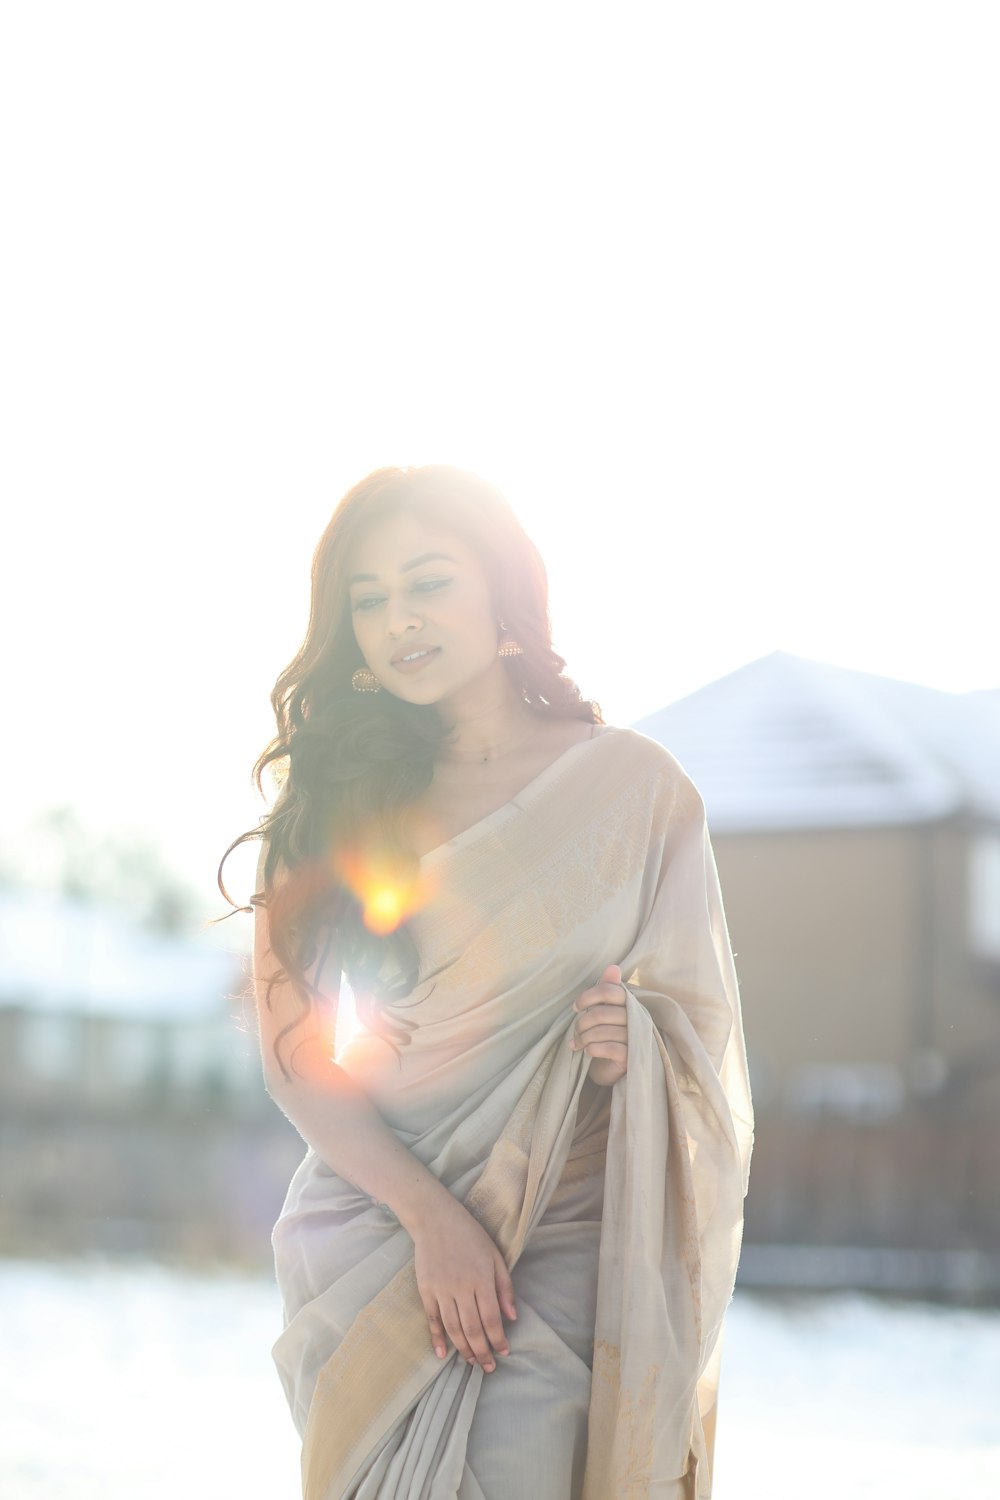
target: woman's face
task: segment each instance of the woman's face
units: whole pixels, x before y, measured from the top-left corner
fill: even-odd
[[[497,656],[498,630],[489,584],[476,554],[451,532],[443,531],[407,513],[373,524],[356,543],[349,568],[351,616],[356,640],[366,663],[386,690],[411,703],[436,704],[486,674],[504,667]],[[426,649],[431,654],[410,666],[396,664],[401,656]]]

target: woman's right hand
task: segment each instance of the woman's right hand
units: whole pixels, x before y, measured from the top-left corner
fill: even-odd
[[[455,1198],[450,1206],[435,1205],[435,1209],[412,1233],[415,1249],[415,1268],[419,1292],[428,1320],[432,1344],[439,1358],[446,1357],[445,1334],[468,1363],[478,1362],[487,1373],[495,1368],[494,1354],[510,1354],[501,1315],[516,1319],[513,1284],[503,1256],[480,1222]]]

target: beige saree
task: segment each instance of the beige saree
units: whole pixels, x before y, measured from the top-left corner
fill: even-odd
[[[337,1059],[364,1085],[387,1123],[488,1229],[512,1270],[519,1317],[505,1322],[511,1353],[489,1375],[454,1352],[442,1362],[434,1355],[414,1273],[411,1238],[390,1213],[338,1177],[311,1148],[294,1175],[272,1238],[285,1327],[271,1350],[300,1436],[304,1500],[704,1500],[710,1496],[722,1333],[739,1257],[753,1133],[753,1117],[737,981],[702,798],[675,758],[658,743],[632,729],[599,724],[501,808],[423,858],[435,894],[411,920],[421,955],[420,981],[399,1013],[417,1024],[400,1059],[381,1038],[363,1032]],[[609,1090],[590,1083],[586,1053],[570,1051],[574,1002],[612,962],[622,965],[629,1039],[628,1073]]]

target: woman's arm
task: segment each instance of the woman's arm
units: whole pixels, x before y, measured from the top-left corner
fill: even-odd
[[[332,1059],[333,1027],[324,1028],[316,1012],[302,1020],[301,1000],[287,979],[273,986],[267,1005],[267,983],[279,965],[270,947],[267,906],[255,906],[253,976],[264,1081],[268,1094],[330,1168],[379,1203],[389,1207],[410,1234],[451,1195],[439,1180],[409,1151],[383,1121],[362,1087]],[[283,1072],[275,1054],[275,1042],[282,1029],[297,1019],[301,1023],[281,1040],[288,1054],[294,1052],[290,1078]],[[263,842],[257,872],[257,891],[263,891],[266,847]]]
[[[255,904],[253,973],[264,1078],[268,1093],[310,1147],[335,1172],[378,1203],[387,1206],[414,1240],[418,1280],[436,1351],[444,1357],[443,1330],[466,1358],[494,1368],[490,1342],[499,1353],[508,1352],[497,1298],[503,1299],[507,1316],[514,1316],[513,1287],[503,1257],[480,1223],[388,1127],[360,1085],[330,1057],[320,1029],[314,1026],[297,1045],[291,1079],[284,1076],[274,1054],[274,1038],[302,1009],[294,988],[286,979],[272,988],[270,1009],[265,1003],[268,977],[278,966],[269,944],[267,907]],[[262,848],[256,889],[262,890],[264,852]],[[287,1034],[296,1044],[296,1031]]]

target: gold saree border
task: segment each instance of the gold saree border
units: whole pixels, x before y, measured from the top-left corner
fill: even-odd
[[[307,1419],[302,1456],[303,1500],[326,1500],[347,1492],[379,1441],[458,1355],[439,1361],[432,1348],[412,1258],[355,1318],[332,1356],[319,1372]],[[531,1227],[558,1183],[560,1169],[568,1154],[576,1105],[585,1077],[584,1054],[572,1054],[564,1042],[575,1017],[562,1026],[511,1114],[464,1204],[488,1231],[511,1268],[517,1262]]]

